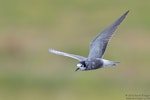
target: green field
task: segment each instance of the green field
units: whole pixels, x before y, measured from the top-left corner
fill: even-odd
[[[150,15],[149,11],[150,7],[150,1],[146,0],[141,1],[133,0],[108,0],[110,1],[102,0],[35,0],[0,0],[0,100],[146,100],[150,100],[150,27]],[[92,71],[79,72],[74,72],[76,67],[77,61],[72,59],[51,54],[47,51],[50,48],[71,53],[87,56],[89,51],[89,42],[100,32],[106,27],[122,15],[122,14],[128,10],[130,11],[126,18],[120,26],[108,46],[104,58],[122,62],[116,67],[110,67]],[[132,97],[132,99],[127,98]]]

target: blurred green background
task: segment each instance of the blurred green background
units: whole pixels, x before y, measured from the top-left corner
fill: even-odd
[[[63,0],[0,0],[0,100],[101,100],[126,100],[128,94],[146,94],[150,95],[150,27],[150,1],[146,0],[139,1],[135,0]],[[129,9],[130,11],[126,18],[120,26],[109,44],[104,58],[122,62],[116,67],[110,67],[92,71],[79,72],[74,72],[76,67],[77,61],[72,59],[51,54],[48,52],[48,48],[55,48],[53,49],[86,56],[88,55],[89,43],[97,34],[118,18]]]

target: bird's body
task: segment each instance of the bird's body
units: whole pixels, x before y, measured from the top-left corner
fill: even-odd
[[[83,71],[88,70],[92,70],[108,66],[115,66],[120,62],[116,62],[104,59],[103,58],[104,53],[108,43],[110,39],[116,30],[119,25],[123,20],[125,18],[129,11],[128,11],[125,13],[112,24],[99,34],[96,36],[90,44],[90,50],[89,54],[87,58],[82,56],[71,54],[63,52],[58,51],[53,49],[49,49],[49,52],[53,53],[58,55],[65,56],[78,60],[80,62],[77,64],[77,68],[76,71],[79,70]]]
[[[84,61],[79,62],[79,64],[77,64],[77,68],[78,67],[82,68],[79,70],[93,70],[104,67],[111,66],[117,66],[115,65],[119,64],[119,62],[115,62],[100,58],[95,58],[97,59],[88,60],[88,59]]]

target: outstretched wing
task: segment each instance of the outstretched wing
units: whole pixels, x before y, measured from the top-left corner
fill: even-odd
[[[71,54],[63,52],[58,51],[53,49],[49,49],[49,53],[50,51],[51,53],[59,55],[68,57],[73,58],[79,61],[85,61],[83,60],[88,59],[82,56]]]
[[[123,20],[125,18],[129,11],[128,11],[125,13],[113,23],[103,31],[99,34],[98,35],[91,43],[90,46],[90,50],[89,54],[88,59],[101,58],[102,58],[103,55],[107,46],[108,42],[112,36],[113,34],[116,30],[118,26]]]

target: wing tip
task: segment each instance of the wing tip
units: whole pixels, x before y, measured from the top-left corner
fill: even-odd
[[[125,18],[129,12],[131,10],[127,10],[124,14],[113,23],[114,26],[118,26]]]
[[[50,48],[47,50],[51,53],[52,53],[54,49]]]
[[[127,10],[121,17],[122,18],[123,16],[123,20],[125,18],[130,11],[131,10]]]
[[[130,11],[131,10],[127,10],[124,15],[126,16]]]
[[[131,10],[127,10],[126,13],[129,13],[130,11]]]

